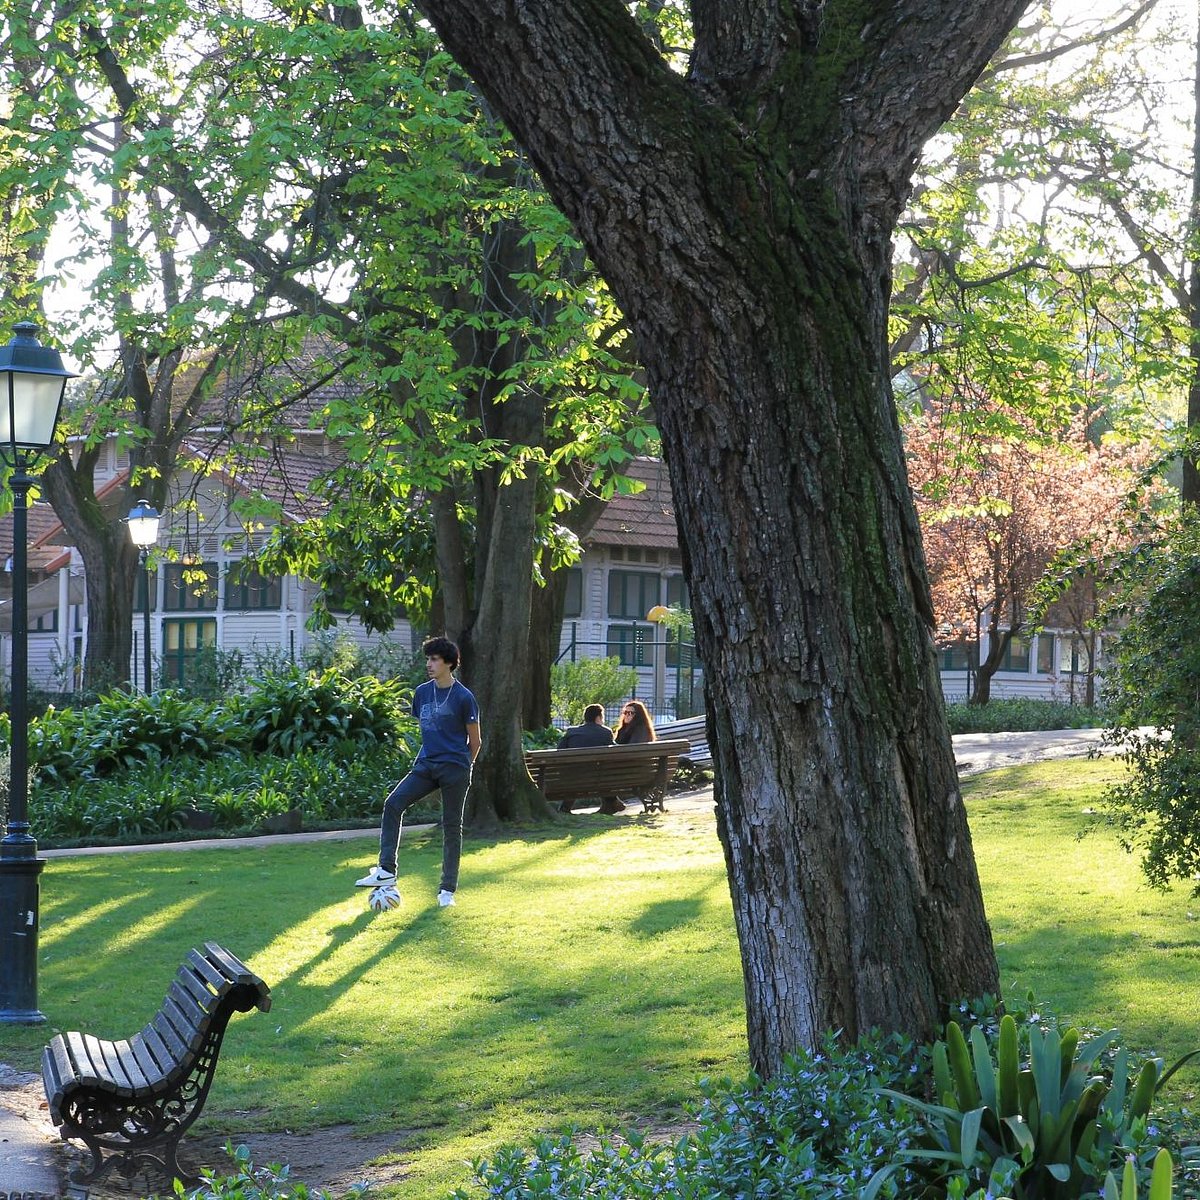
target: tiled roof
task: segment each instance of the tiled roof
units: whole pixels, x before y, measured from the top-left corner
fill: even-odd
[[[341,455],[322,446],[314,446],[311,439],[300,438],[295,441],[280,441],[243,448],[221,473],[240,491],[261,496],[280,505],[287,518],[300,520],[317,515],[326,508],[324,502],[313,494],[314,485],[343,461]],[[198,457],[206,457],[213,444],[196,436],[188,440],[188,450]]]
[[[635,495],[617,495],[611,500],[585,540],[586,545],[635,546],[668,549],[678,548],[679,540],[667,466],[661,459],[636,458],[624,468],[625,474],[644,483],[645,489]]]

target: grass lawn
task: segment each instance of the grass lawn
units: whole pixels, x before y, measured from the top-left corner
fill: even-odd
[[[1200,1045],[1200,1027],[1194,1003],[1200,971],[1200,900],[1181,884],[1163,893],[1147,886],[1135,859],[1124,853],[1104,827],[1079,837],[1092,824],[1089,814],[1106,782],[1117,781],[1123,768],[1112,760],[1071,759],[986,773],[969,780],[965,789],[975,849],[1006,995],[1030,990],[1072,1022],[1122,1030],[1124,1045],[1162,1055],[1169,1062]],[[1179,1074],[1176,1098],[1200,1087],[1200,1072],[1192,1063]]]
[[[310,1128],[350,1122],[363,1132],[402,1129],[410,1176],[384,1197],[431,1200],[468,1181],[470,1159],[547,1129],[669,1123],[680,1116],[700,1077],[742,1076],[745,1062],[741,977],[722,858],[709,811],[612,820],[585,818],[504,841],[468,840],[458,907],[439,911],[434,900],[440,854],[438,837],[406,837],[400,861],[403,908],[373,917],[352,881],[372,860],[371,840],[50,860],[43,878],[39,1005],[50,1021],[41,1028],[0,1027],[0,1061],[33,1071],[50,1032],[69,1026],[119,1038],[135,1031],[157,1008],[169,977],[191,945],[213,938],[238,953],[273,987],[272,1012],[234,1018],[202,1126],[238,1132]],[[1029,990],[1071,1020],[1123,1029],[1125,1043],[1172,1057],[1200,1043],[1192,1002],[1200,946],[1199,907],[1183,889],[1156,894],[1105,831],[1077,840],[1101,787],[1120,767],[1077,759],[989,773],[968,781],[965,791],[1006,993]]]

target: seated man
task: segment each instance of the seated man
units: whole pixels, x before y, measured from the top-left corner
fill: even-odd
[[[584,720],[582,724],[568,728],[558,743],[557,749],[604,747],[614,745],[614,736],[612,730],[603,723],[604,711],[600,704],[589,704],[584,712]],[[564,799],[559,806],[559,812],[569,813],[572,811],[571,801]]]
[[[614,745],[614,736],[612,730],[603,723],[604,711],[600,704],[589,704],[584,712],[584,720],[582,724],[568,728],[558,743],[557,749],[586,748]]]

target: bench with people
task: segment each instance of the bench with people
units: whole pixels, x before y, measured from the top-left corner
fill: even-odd
[[[690,750],[687,739],[657,740],[651,715],[639,700],[626,701],[615,733],[603,723],[604,711],[598,703],[586,707],[583,722],[566,730],[554,751],[528,751],[524,757],[531,776],[548,801],[558,801],[559,812],[571,813],[574,802],[594,799],[599,801],[599,814],[612,815],[624,811],[627,796],[640,799],[646,812],[663,811],[666,789],[679,758]]]

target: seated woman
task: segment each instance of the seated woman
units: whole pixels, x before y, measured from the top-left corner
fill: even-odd
[[[616,744],[640,744],[656,741],[657,737],[651,716],[643,703],[637,700],[629,700],[623,707],[615,738]]]
[[[623,707],[615,739],[617,745],[649,743],[658,740],[651,716],[643,703],[636,700],[629,700]],[[610,815],[623,811],[626,806],[621,797],[609,797],[604,800],[598,809],[599,814]]]

